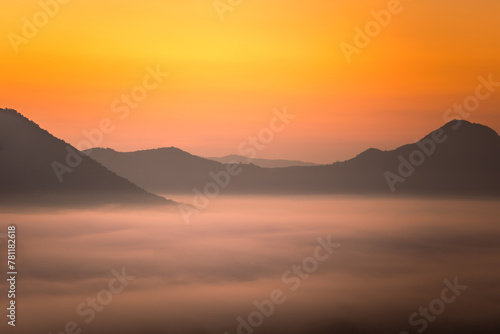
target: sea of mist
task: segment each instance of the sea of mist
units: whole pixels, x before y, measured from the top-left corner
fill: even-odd
[[[286,301],[274,307],[272,315],[264,317],[263,324],[250,330],[255,333],[415,333],[422,327],[409,325],[409,316],[440,296],[446,281],[455,280],[468,287],[432,321],[428,321],[424,333],[484,333],[497,331],[500,303],[500,207],[497,201],[321,196],[297,197],[222,196],[215,199],[187,224],[177,210],[132,209],[59,210],[40,212],[0,213],[0,249],[2,273],[6,271],[6,235],[9,224],[17,226],[17,325],[12,329],[4,318],[0,327],[2,333],[64,333],[67,322],[75,322],[83,333],[103,334],[216,333],[238,333],[238,317],[245,319],[257,309],[254,303],[269,299],[272,291],[281,290]],[[133,278],[121,292],[112,295],[112,300],[87,323],[90,316],[77,315],[77,307],[107,288],[114,274],[123,270]],[[321,253],[326,259],[298,285],[283,280],[283,275],[294,265],[302,265],[304,259],[313,257],[320,238],[329,238],[339,245],[332,254]],[[2,296],[9,288],[2,278],[0,289]],[[172,198],[189,202],[189,198]]]

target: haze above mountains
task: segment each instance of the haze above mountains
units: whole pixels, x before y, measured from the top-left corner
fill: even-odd
[[[448,123],[416,143],[405,145],[390,151],[370,149],[347,161],[334,163],[330,165],[317,165],[295,161],[259,159],[252,160],[239,156],[205,159],[173,147],[131,152],[118,152],[111,149],[95,148],[83,154],[70,145],[52,135],[14,110],[0,108],[0,204],[8,205],[21,204],[63,205],[148,204],[170,204],[174,203],[154,194],[192,194],[196,190],[204,193],[208,184],[220,187],[221,191],[228,194],[353,194],[447,196],[500,196],[500,138],[495,131],[485,126],[464,121]],[[229,170],[239,172],[230,175]]]

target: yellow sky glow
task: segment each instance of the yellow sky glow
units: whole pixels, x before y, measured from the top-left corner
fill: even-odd
[[[355,26],[362,28],[373,19],[371,12],[388,9],[388,0],[340,1],[284,1],[244,0],[220,20],[211,0],[161,1],[70,1],[52,8],[53,14],[34,36],[18,46],[17,54],[9,38],[11,32],[22,37],[23,17],[33,22],[33,16],[42,10],[40,3],[53,4],[55,0],[35,1],[21,0],[0,3],[0,56],[0,99],[2,106],[16,109],[55,135],[75,145],[82,139],[82,130],[96,128],[102,118],[112,118],[117,128],[105,137],[101,146],[124,150],[177,146],[197,155],[214,156],[235,153],[239,143],[269,124],[273,108],[286,108],[298,117],[260,153],[260,157],[290,158],[319,162],[330,162],[347,159],[369,147],[389,149],[416,139],[443,124],[443,112],[475,91],[479,76],[492,75],[500,81],[500,46],[498,40],[500,1],[483,0],[480,5],[466,0],[426,1],[401,1],[402,9],[359,54],[354,54],[349,64],[339,46],[343,42],[354,44]],[[148,67],[159,66],[170,75],[141,102],[126,119],[120,120],[111,108],[112,102],[141,83]],[[472,113],[469,120],[483,123],[500,131],[500,92],[493,95]]]

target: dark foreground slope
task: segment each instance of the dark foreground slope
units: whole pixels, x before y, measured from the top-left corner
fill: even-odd
[[[192,155],[176,148],[166,148],[125,153],[115,151],[111,149],[92,149],[90,156],[120,175],[151,191],[166,193],[193,193],[195,188],[203,193],[209,183],[217,183],[224,193],[285,194],[392,194],[482,196],[500,196],[500,138],[495,131],[485,126],[464,121],[453,121],[434,131],[416,143],[403,146],[391,151],[383,151],[376,149],[370,149],[347,161],[335,163],[331,165],[278,168],[262,168],[252,164],[241,164],[234,166],[239,173],[228,178],[227,165]]]
[[[97,162],[91,159],[63,141],[56,138],[33,122],[13,110],[7,109],[0,109],[0,206],[27,205],[45,205],[56,206],[65,205],[78,206],[120,204],[132,205],[167,204],[172,203],[164,198],[151,194],[112,172]],[[67,161],[69,153],[72,157]],[[60,179],[55,171],[59,171]]]

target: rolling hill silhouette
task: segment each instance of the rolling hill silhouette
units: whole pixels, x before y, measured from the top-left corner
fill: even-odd
[[[70,145],[61,140],[56,138],[22,115],[11,109],[0,109],[0,205],[58,205],[84,206],[91,205],[120,204],[165,204],[174,203],[161,197],[151,194],[112,172],[97,162],[80,153]],[[73,157],[71,172],[63,174],[62,183],[58,178],[54,170],[54,163],[66,164],[68,152],[76,153]],[[75,161],[79,162],[76,167]]]
[[[222,157],[208,157],[207,159],[215,161],[226,164],[233,163],[240,163],[247,164],[252,163],[260,167],[269,168],[291,167],[296,166],[315,166],[319,164],[294,160],[274,159],[251,159],[247,157],[233,154]]]
[[[224,170],[225,166],[221,163],[193,155],[174,147],[123,153],[112,149],[96,148],[84,152],[94,159],[119,175],[131,180],[136,184],[150,191],[160,193],[179,193],[191,191],[193,187],[206,183],[209,178],[207,178],[210,171]]]
[[[216,182],[214,176],[219,175],[219,184],[225,193],[284,194],[395,194],[461,196],[500,196],[500,138],[494,130],[485,126],[464,121],[452,121],[426,136],[416,143],[402,146],[392,151],[383,151],[376,149],[369,149],[350,160],[329,165],[287,167],[283,168],[264,168],[251,164],[237,164],[233,168],[241,168],[241,172],[235,176],[231,176],[228,183],[222,176],[228,166],[218,162],[195,156],[176,148],[164,148],[125,153],[112,150],[99,148],[91,150],[90,156],[117,173],[150,191],[161,193],[192,193],[195,188],[202,192],[207,185]]]

